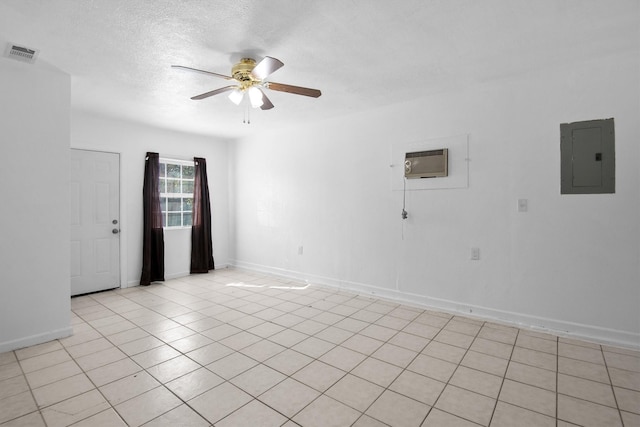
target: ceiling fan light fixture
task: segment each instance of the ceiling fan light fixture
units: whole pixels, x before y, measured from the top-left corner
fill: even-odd
[[[248,91],[250,102],[253,108],[257,108],[262,106],[264,102],[262,92],[256,87],[252,87],[248,89]]]
[[[228,96],[228,97],[234,104],[239,105],[242,101],[244,96],[243,92],[237,89],[234,89]]]

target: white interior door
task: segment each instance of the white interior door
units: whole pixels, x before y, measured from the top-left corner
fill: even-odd
[[[70,214],[71,236],[71,295],[75,295],[120,287],[120,267],[119,263],[120,237],[119,200],[119,154],[71,149],[70,168]]]

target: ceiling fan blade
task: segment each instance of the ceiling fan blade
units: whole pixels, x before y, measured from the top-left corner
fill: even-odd
[[[251,72],[251,76],[256,79],[261,81],[262,80],[271,74],[276,71],[284,65],[280,60],[267,56],[266,56],[255,66]]]
[[[215,95],[233,90],[237,88],[237,86],[233,85],[232,86],[228,86],[211,91],[192,97],[190,98],[193,100],[199,100],[207,98]]]
[[[201,73],[203,74],[210,75],[222,78],[229,80],[233,79],[232,77],[208,71],[202,70],[197,69],[189,67],[177,65],[171,65],[172,68]]]
[[[317,98],[322,95],[320,90],[302,87],[284,84],[272,82],[268,82],[266,86],[270,89],[289,93],[307,96]]]
[[[274,106],[273,104],[266,95],[261,89],[259,89],[262,94],[262,99],[263,103],[261,107],[259,107],[263,110],[268,110],[274,108]]]

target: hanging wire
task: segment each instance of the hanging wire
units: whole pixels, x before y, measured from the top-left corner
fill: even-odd
[[[404,228],[405,224],[404,220],[406,220],[408,216],[408,214],[405,208],[406,208],[406,177],[403,177],[403,206],[402,213],[401,215],[403,220],[402,225],[402,240],[404,240]]]
[[[408,215],[407,211],[405,210],[406,204],[406,178],[404,178],[403,181],[403,203],[402,216],[402,220],[407,219]]]
[[[405,253],[406,247],[403,243],[400,244],[401,250],[397,251],[396,262],[396,280],[395,282],[396,290],[400,289],[401,276],[401,272],[405,270],[401,267],[401,263],[404,258],[405,260]],[[405,209],[406,205],[406,177],[403,177],[403,203],[402,216],[401,233],[402,241],[404,241],[404,237],[405,221],[408,215]]]

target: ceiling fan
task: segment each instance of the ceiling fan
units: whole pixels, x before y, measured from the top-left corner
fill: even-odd
[[[265,79],[284,65],[280,60],[267,56],[257,63],[253,58],[244,58],[232,67],[232,72],[230,76],[179,65],[171,65],[172,68],[201,73],[229,80],[235,80],[234,84],[191,97],[192,100],[199,100],[230,91],[228,98],[238,106],[243,101],[245,93],[248,95],[250,104],[254,108],[260,107],[264,111],[274,107],[262,89],[267,89],[318,98],[321,94],[320,90],[266,81]]]

